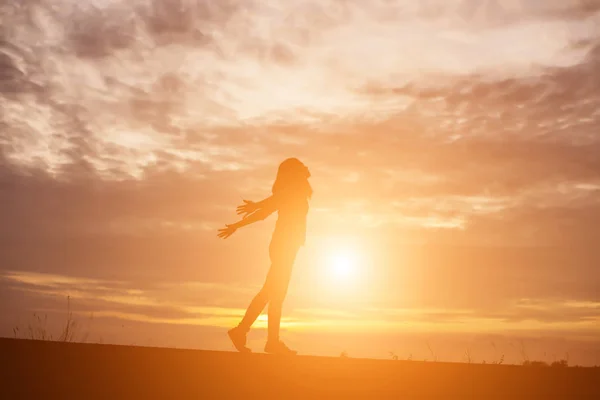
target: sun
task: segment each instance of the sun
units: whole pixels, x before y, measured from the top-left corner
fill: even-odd
[[[337,249],[332,251],[329,255],[327,265],[328,272],[331,279],[337,282],[350,283],[355,281],[358,275],[359,259],[358,253],[354,250],[350,248],[345,248],[343,249]]]
[[[341,236],[333,235],[319,238],[312,250],[309,263],[313,272],[310,279],[318,288],[315,293],[318,297],[322,296],[327,302],[328,306],[345,307],[350,303],[363,299],[368,292],[372,277],[369,268],[372,262],[369,255],[371,247],[369,242],[362,237],[346,235]]]

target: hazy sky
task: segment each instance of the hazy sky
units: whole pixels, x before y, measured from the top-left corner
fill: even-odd
[[[62,318],[67,294],[82,317],[94,311],[93,338],[110,342],[229,349],[222,329],[233,325],[263,281],[268,265],[267,247],[275,216],[219,242],[215,230],[236,220],[235,207],[244,198],[259,199],[268,195],[279,161],[294,155],[310,166],[315,193],[309,214],[307,243],[298,259],[284,313],[284,328],[300,351],[323,354],[339,350],[322,344],[332,335],[364,335],[346,343],[348,352],[385,357],[394,337],[480,338],[493,358],[491,342],[506,341],[506,352],[518,361],[522,351],[511,347],[522,338],[542,345],[538,357],[569,351],[579,363],[598,363],[600,328],[600,34],[600,0],[370,0],[203,1],[199,0],[8,0],[0,6],[0,334],[7,336],[34,311]],[[358,260],[353,277],[332,274],[330,257],[337,252]],[[377,335],[386,335],[385,345],[368,342]],[[446,355],[457,361],[465,349]]]

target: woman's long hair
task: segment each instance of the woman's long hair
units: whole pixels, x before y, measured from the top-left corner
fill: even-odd
[[[307,199],[311,198],[313,191],[308,179],[311,175],[309,169],[301,162],[296,158],[288,158],[281,163],[278,169],[277,176],[272,188],[273,194],[286,193],[292,193],[296,195],[303,196]]]

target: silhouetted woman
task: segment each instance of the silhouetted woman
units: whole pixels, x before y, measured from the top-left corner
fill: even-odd
[[[309,207],[308,202],[312,195],[312,189],[308,180],[310,173],[307,167],[296,158],[288,158],[280,164],[270,197],[258,202],[244,200],[244,204],[237,208],[237,214],[244,214],[243,220],[219,230],[218,236],[225,239],[230,236],[239,228],[264,219],[278,210],[278,218],[269,248],[271,265],[263,286],[252,301],[239,325],[228,332],[229,336],[237,350],[243,352],[251,352],[246,346],[246,336],[252,325],[268,303],[268,338],[264,349],[266,353],[279,354],[297,354],[288,348],[279,338],[282,305],[287,292],[295,257],[300,247],[305,243],[306,227],[306,219]]]

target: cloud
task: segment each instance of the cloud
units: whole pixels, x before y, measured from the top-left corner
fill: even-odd
[[[550,299],[519,299],[501,310],[490,309],[420,308],[374,308],[356,309],[351,312],[329,309],[312,308],[293,310],[291,315],[283,320],[284,328],[298,331],[309,330],[333,331],[337,330],[427,332],[443,329],[455,332],[463,332],[466,325],[471,332],[478,325],[477,331],[485,332],[498,330],[531,331],[551,329],[566,332],[597,331],[597,323],[600,318],[600,303],[589,301],[558,301]],[[159,324],[225,327],[234,325],[244,313],[243,309],[207,305],[197,306],[189,295],[210,291],[212,298],[219,297],[219,293],[245,293],[244,289],[230,286],[201,283],[170,285],[154,285],[143,289],[133,288],[127,283],[35,273],[10,272],[3,274],[2,279],[10,290],[24,291],[36,296],[42,296],[47,299],[63,299],[68,296],[77,304],[77,314],[84,314],[91,310],[95,318],[116,318],[121,320]],[[258,327],[266,328],[264,315],[258,322]],[[52,310],[47,301],[45,311]]]
[[[60,171],[70,163],[84,163],[105,176],[133,175],[139,177],[143,169],[158,162],[171,166],[188,164],[180,151],[193,145],[194,159],[207,158],[200,148],[206,136],[217,126],[236,126],[242,133],[249,123],[281,119],[305,123],[335,118],[384,118],[407,107],[407,99],[378,100],[375,108],[372,100],[352,92],[365,83],[389,86],[398,82],[431,81],[433,75],[462,75],[490,69],[505,75],[515,61],[530,72],[532,62],[541,66],[572,65],[584,57],[582,48],[564,49],[571,41],[589,40],[597,32],[577,22],[564,22],[565,37],[542,45],[536,40],[515,41],[526,48],[500,47],[517,53],[473,58],[497,42],[512,41],[509,35],[519,35],[519,30],[512,26],[475,33],[455,26],[419,23],[409,19],[404,25],[395,24],[393,18],[416,16],[406,2],[377,2],[369,6],[357,2],[317,4],[313,2],[277,3],[267,6],[258,3],[179,1],[167,7],[163,1],[90,3],[54,8],[44,1],[6,8],[5,19],[28,21],[4,33],[7,48],[3,53],[6,87],[14,94],[4,100],[5,122],[11,128],[9,157],[22,165],[39,165]],[[29,87],[39,88],[37,96],[15,99],[14,90],[30,92]],[[365,56],[372,60],[368,70],[354,61]],[[542,26],[540,34],[553,34],[557,29]],[[456,41],[456,32],[472,40],[465,43]],[[462,90],[452,90],[448,100],[453,102]],[[261,28],[266,20],[277,21],[267,30]],[[526,2],[520,13],[534,12]],[[423,58],[422,48],[428,48],[431,59]],[[436,35],[441,30],[451,36]],[[460,2],[459,7],[466,7],[468,2]],[[493,64],[480,65],[486,59]],[[539,33],[522,31],[529,36]],[[362,39],[348,41],[349,36]]]
[[[225,317],[240,317],[244,311],[236,308],[219,306],[218,304],[226,295],[231,303],[231,299],[248,293],[246,288],[216,283],[196,282],[180,282],[176,284],[138,283],[101,279],[93,279],[43,273],[21,272],[9,272],[2,273],[3,286],[9,290],[23,291],[35,296],[42,296],[48,299],[64,299],[68,297],[79,306],[79,312],[86,312],[82,307],[93,312],[100,311],[109,314],[122,314],[144,315],[149,319],[175,319]]]

